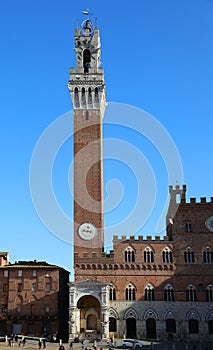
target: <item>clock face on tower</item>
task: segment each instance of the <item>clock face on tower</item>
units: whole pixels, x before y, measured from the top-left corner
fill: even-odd
[[[78,229],[78,233],[80,237],[81,238],[85,240],[89,240],[93,239],[96,236],[97,230],[96,228],[92,223],[86,222],[82,224],[81,224]]]
[[[211,216],[208,218],[207,219],[205,223],[207,228],[211,231],[213,231],[213,216]]]

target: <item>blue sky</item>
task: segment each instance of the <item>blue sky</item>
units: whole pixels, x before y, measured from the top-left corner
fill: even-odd
[[[1,173],[0,189],[1,193],[0,209],[1,213],[1,251],[9,251],[11,261],[38,259],[60,265],[71,271],[72,261],[72,245],[58,238],[47,229],[37,215],[31,199],[29,184],[29,170],[31,158],[36,142],[47,127],[57,119],[72,108],[70,96],[66,85],[69,78],[69,68],[75,66],[74,41],[74,27],[83,20],[82,10],[89,8],[95,15],[91,17],[94,22],[96,18],[100,30],[102,47],[101,59],[105,74],[107,97],[107,101],[131,105],[141,109],[155,117],[167,130],[177,147],[183,164],[184,180],[188,188],[187,197],[213,197],[212,181],[213,175],[212,139],[213,119],[213,50],[212,46],[213,30],[213,0],[134,0],[126,3],[120,0],[103,2],[94,0],[82,1],[45,1],[9,0],[1,2],[0,20],[1,62],[1,137],[0,141]],[[133,206],[137,193],[131,169],[126,169],[123,163],[107,160],[105,166],[105,182],[112,178],[117,178],[122,182],[126,193],[119,212],[114,211],[106,215],[106,224],[114,223]],[[72,205],[67,182],[67,174],[72,158],[72,140],[68,140],[56,160],[53,173],[53,183],[56,198],[68,216],[72,216]],[[148,142],[127,130],[106,126],[105,137],[116,137],[121,134],[123,139],[139,147],[151,163],[162,203],[167,195],[168,180],[163,165],[158,156],[152,159],[152,149],[149,150]],[[142,234],[155,235],[155,230],[158,210],[149,222],[141,230]]]

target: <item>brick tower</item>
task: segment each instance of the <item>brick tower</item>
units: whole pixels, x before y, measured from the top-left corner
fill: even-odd
[[[105,86],[103,70],[100,66],[100,39],[99,30],[95,28],[91,20],[88,17],[79,28],[75,30],[75,40],[76,68],[70,68],[70,78],[68,86],[71,95],[74,112],[74,257],[74,267],[80,259],[94,255],[100,258],[103,251],[104,242],[103,231],[104,224],[103,205],[103,179],[102,144],[102,120],[105,108]]]

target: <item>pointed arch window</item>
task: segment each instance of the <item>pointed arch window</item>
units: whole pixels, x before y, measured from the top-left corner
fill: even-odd
[[[194,254],[193,250],[189,247],[185,250],[184,255],[184,259],[185,263],[194,263]]]
[[[173,261],[173,257],[171,249],[167,247],[166,246],[163,250],[162,254],[163,262],[164,263],[172,263]]]
[[[74,103],[76,108],[79,108],[80,107],[79,96],[79,92],[77,86],[74,90]]]
[[[172,286],[171,285],[167,285],[164,290],[164,300],[167,301],[174,301],[174,290]]]
[[[213,302],[213,286],[211,285],[209,285],[206,290],[206,301],[209,302]]]
[[[213,263],[213,253],[211,248],[210,247],[206,247],[203,253],[203,262],[206,263]]]
[[[99,103],[99,91],[97,87],[95,89],[95,97],[94,101],[95,103],[95,107],[98,107]]]
[[[129,262],[130,263],[135,262],[135,253],[132,247],[127,247],[124,253],[125,258],[125,262]]]
[[[82,99],[82,106],[86,108],[86,94],[84,86],[82,89],[82,97],[81,95]]]
[[[148,301],[153,301],[155,300],[154,295],[154,289],[152,285],[150,284],[148,284],[145,289],[145,300]]]
[[[135,300],[136,298],[136,291],[134,286],[130,283],[126,288],[126,300],[131,301]]]
[[[187,301],[193,302],[196,301],[196,291],[193,285],[189,285],[187,289]]]
[[[88,106],[91,107],[92,107],[92,91],[90,86],[88,89]]]
[[[144,251],[144,262],[147,263],[153,263],[154,261],[154,254],[151,248],[150,247],[146,247]]]

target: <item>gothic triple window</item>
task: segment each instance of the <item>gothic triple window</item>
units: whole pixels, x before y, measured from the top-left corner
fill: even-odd
[[[174,290],[172,286],[171,285],[167,285],[164,290],[164,300],[167,301],[174,301]]]
[[[126,300],[131,301],[132,301],[136,299],[136,291],[134,285],[130,283],[126,288]]]
[[[187,263],[194,263],[194,254],[193,250],[189,247],[185,250],[184,255],[184,262]]]
[[[203,253],[203,262],[206,263],[213,263],[213,253],[210,247],[206,247],[204,252]]]
[[[124,253],[125,257],[125,262],[130,263],[135,262],[135,253],[132,247],[127,247]]]
[[[150,284],[148,284],[145,289],[145,300],[148,301],[153,301],[155,300],[154,295],[154,289],[152,285]]]
[[[189,285],[187,289],[187,301],[193,302],[196,301],[196,291],[193,285]]]
[[[167,247],[165,247],[162,253],[163,263],[171,263],[173,262],[173,258],[171,249]]]
[[[154,254],[151,248],[150,247],[146,247],[148,248],[145,248],[144,253],[144,262],[147,263],[153,263],[154,261]]]

